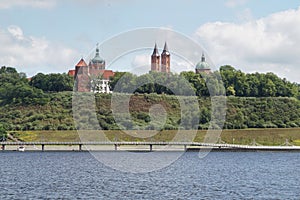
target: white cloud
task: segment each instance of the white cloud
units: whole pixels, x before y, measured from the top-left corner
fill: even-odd
[[[8,9],[14,7],[26,7],[43,8],[51,8],[55,6],[56,4],[56,0],[1,0],[0,3],[0,9]]]
[[[247,8],[242,10],[241,10],[237,12],[237,18],[242,22],[244,22],[249,21],[254,19],[251,9]]]
[[[79,55],[76,51],[70,48],[66,47],[61,44],[55,43],[49,41],[44,38],[40,38],[29,36],[24,35],[22,30],[20,27],[13,25],[15,26],[9,26],[6,30],[0,29],[0,65],[11,66],[16,67],[20,71],[26,72],[30,76],[34,75],[39,72],[47,73],[54,72],[66,72],[76,64],[75,62],[79,59],[78,55]]]
[[[228,23],[218,22],[203,24],[196,32],[196,36],[204,45],[208,51],[212,59],[217,65],[228,64],[236,65],[237,68],[250,72],[257,71],[265,72],[268,71],[272,71],[283,77],[288,77],[289,80],[300,82],[299,73],[300,75],[300,62],[299,58],[300,52],[300,8],[293,10],[289,10],[272,14],[266,17],[256,20],[245,22],[240,24],[234,23]]]
[[[17,26],[12,25],[8,27],[8,32],[12,34],[12,36],[13,36],[18,39],[20,40],[24,39],[23,36],[23,32],[21,28]]]
[[[150,56],[148,55],[142,54],[140,55],[136,55],[133,60],[132,62],[132,66],[133,68],[138,67],[146,66],[150,64]]]
[[[246,4],[248,0],[227,0],[225,3],[226,6],[232,8],[233,8]]]
[[[131,68],[130,72],[136,74],[143,74],[149,72],[149,71],[151,67],[150,62],[150,55],[148,54],[139,54],[134,56],[132,61],[131,64]]]

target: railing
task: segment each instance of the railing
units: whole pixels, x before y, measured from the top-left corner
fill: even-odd
[[[23,146],[26,145],[119,145],[117,146],[126,145],[160,145],[165,146],[167,145],[174,146],[178,145],[183,146],[196,146],[203,147],[222,148],[243,149],[268,149],[273,150],[271,149],[277,150],[275,149],[290,150],[288,149],[295,150],[300,150],[300,146],[255,146],[249,145],[227,144],[206,143],[194,142],[141,142],[125,141],[119,142],[121,141],[84,141],[81,141],[77,142],[0,142],[0,145],[4,146],[9,145]]]

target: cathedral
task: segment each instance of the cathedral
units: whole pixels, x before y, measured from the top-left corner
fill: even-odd
[[[169,73],[170,71],[170,54],[168,50],[167,43],[165,42],[164,48],[162,54],[160,55],[158,51],[157,45],[156,43],[153,52],[151,56],[151,71],[162,72]],[[161,59],[161,63],[160,61]]]
[[[161,52],[161,56],[158,51],[157,44],[155,44],[153,52],[151,56],[151,71],[162,72],[169,73],[170,71],[170,54],[168,50],[167,43],[165,42],[164,48],[162,54]],[[210,74],[211,72],[210,66],[206,61],[204,54],[203,52],[201,59],[202,60],[198,63],[197,64],[195,68],[195,73],[199,74],[201,73]]]
[[[82,92],[107,93],[112,93],[111,88],[110,90],[109,84],[110,78],[116,74],[111,70],[105,69],[105,60],[100,57],[98,44],[97,44],[95,55],[87,64],[83,58],[77,63],[74,70],[69,70],[68,74],[74,78],[75,82],[75,91]],[[160,55],[158,49],[156,42],[155,44],[153,52],[151,56],[151,71],[166,73],[170,73],[170,53],[168,49],[167,43],[165,42],[163,50]],[[201,73],[210,74],[211,70],[209,64],[205,60],[204,54],[202,54],[201,61],[196,65],[195,69],[195,73],[199,74]]]
[[[69,70],[68,74],[74,77],[75,83],[75,91],[82,92],[108,93],[112,93],[111,92],[109,85],[109,79],[114,76],[114,72],[111,70],[106,70],[105,67],[105,60],[100,57],[99,50],[98,46],[97,45],[96,52],[94,58],[90,60],[88,66],[86,63],[84,59],[82,57],[75,67],[75,70]]]

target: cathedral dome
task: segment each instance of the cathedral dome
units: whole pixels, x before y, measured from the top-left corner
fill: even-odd
[[[95,57],[90,61],[94,64],[99,64],[97,63],[101,64],[105,62],[104,59],[101,58],[99,54],[99,49],[97,46],[96,51]]]
[[[196,65],[196,69],[210,69],[210,65],[206,62],[200,62]]]
[[[196,68],[197,69],[201,69],[199,70],[203,69],[201,70],[206,69],[210,69],[210,65],[205,61],[205,57],[203,53],[202,55],[201,62],[197,63]]]

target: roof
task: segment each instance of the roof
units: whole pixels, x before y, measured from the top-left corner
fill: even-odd
[[[155,45],[152,56],[159,56],[158,49],[157,48],[157,44],[155,42]]]
[[[164,48],[162,54],[163,55],[170,55],[169,51],[168,50],[167,43],[165,42]]]
[[[196,68],[197,69],[210,69],[210,65],[205,61],[205,57],[203,52],[201,59],[201,62],[197,63]]]
[[[99,48],[97,46],[96,51],[95,57],[90,61],[94,64],[99,63],[104,63],[105,62],[104,59],[101,58],[99,54]]]
[[[210,69],[210,65],[206,62],[200,62],[196,65],[196,69]]]
[[[107,79],[107,80],[111,77],[113,77],[115,73],[111,70],[101,70],[100,73],[101,74],[103,79]]]
[[[77,67],[87,67],[87,65],[83,58],[81,58],[81,59],[76,66]]]
[[[73,76],[75,76],[75,70],[69,70],[68,73],[68,75]]]

